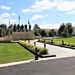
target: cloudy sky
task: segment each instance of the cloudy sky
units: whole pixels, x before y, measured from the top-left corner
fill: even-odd
[[[63,23],[71,22],[74,27],[75,25],[75,0],[0,0],[0,24],[4,23],[8,25],[9,25],[9,20],[10,18],[10,23],[12,24],[16,24],[14,23],[18,24],[19,23],[18,20],[18,15],[20,15],[20,24],[24,24],[28,23],[28,18],[29,20],[32,25],[32,27],[36,24],[38,24],[41,28],[45,28],[47,29],[52,28],[50,29],[55,28],[59,28],[59,26]]]

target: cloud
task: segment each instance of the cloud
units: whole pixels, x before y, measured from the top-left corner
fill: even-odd
[[[75,14],[75,11],[71,11],[66,14]]]
[[[12,24],[18,21],[14,19],[10,19],[10,24]]]
[[[50,15],[46,14],[46,18],[47,17]]]
[[[75,22],[72,22],[73,27],[75,27]]]
[[[39,1],[35,1],[34,5],[32,5],[32,7],[35,11],[40,12],[44,10],[50,9],[54,6],[55,6],[54,2],[50,2],[50,0],[43,0]]]
[[[6,13],[4,13],[0,15],[1,20],[3,18],[4,19],[5,18],[9,18],[10,16],[10,14]]]
[[[55,2],[50,2],[50,0],[36,0],[35,3],[30,7],[32,8],[23,9],[22,11],[23,13],[32,12],[42,12],[42,11],[51,9],[53,6],[56,6],[56,2],[54,1]]]
[[[57,7],[58,10],[62,11],[66,11],[70,10],[75,9],[75,2],[65,1],[61,2],[60,2]]]
[[[18,14],[13,13],[10,15],[15,16]]]
[[[10,4],[14,4],[14,2],[10,2]]]
[[[7,18],[3,19],[0,19],[0,23],[3,24],[7,24],[5,25],[9,26],[9,19]],[[12,24],[18,20],[10,19],[10,24]]]
[[[28,9],[23,9],[22,12],[25,13],[31,12],[35,12],[36,10],[31,9],[27,8]]]
[[[31,20],[36,20],[42,18],[44,18],[44,16],[40,15],[36,15],[32,16]]]
[[[60,24],[55,23],[57,24],[51,24],[47,22],[42,22],[44,23],[40,25],[40,28],[45,29],[58,29],[60,26]]]
[[[42,22],[44,24],[48,24],[48,22],[44,22],[46,21]]]
[[[27,13],[31,11],[29,8],[27,9],[23,9],[22,11],[23,13]]]
[[[7,6],[1,5],[0,8],[6,10],[10,10],[11,8]]]
[[[51,24],[47,22],[42,22],[42,24],[40,26],[39,24],[40,28],[45,29],[59,29],[60,25],[62,24],[60,23]],[[73,27],[75,27],[75,22],[71,22]],[[66,21],[65,25],[67,23]]]
[[[52,1],[48,0],[36,0],[34,4],[29,8],[25,9],[22,10],[23,13],[32,12],[42,12],[43,11],[53,9],[51,8],[56,7],[58,10],[63,11],[68,11],[74,9],[75,9],[75,2],[74,1],[60,0],[56,0]]]
[[[58,29],[60,26],[60,24],[55,23],[57,24],[51,24],[47,22],[42,22],[42,24],[38,24],[41,29]],[[35,25],[34,23],[31,23],[31,29],[33,29]]]
[[[0,24],[5,24],[9,25],[9,22],[10,14],[6,13],[4,13],[0,15]],[[13,19],[12,19],[10,19],[10,23],[12,24],[13,23],[17,21]]]

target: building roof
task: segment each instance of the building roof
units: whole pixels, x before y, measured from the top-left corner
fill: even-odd
[[[52,30],[52,29],[43,29],[47,32],[48,32]],[[57,33],[58,29],[54,29]]]

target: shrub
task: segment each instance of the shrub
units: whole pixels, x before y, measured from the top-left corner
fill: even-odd
[[[44,54],[48,54],[48,49],[44,48],[46,49],[36,46],[35,46],[32,44],[28,43],[24,41],[19,40],[19,43],[26,48],[30,50],[35,52],[35,48],[37,48],[38,52],[38,54],[43,55]]]
[[[70,47],[75,47],[75,45],[73,44],[71,44]]]
[[[67,46],[70,46],[70,44],[67,44]]]

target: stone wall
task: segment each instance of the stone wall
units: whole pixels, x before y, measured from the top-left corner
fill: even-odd
[[[0,37],[0,41],[11,41],[12,40],[12,36],[10,35],[11,36]]]
[[[12,40],[34,40],[35,38],[35,36],[33,32],[12,32]]]
[[[41,36],[35,36],[35,39],[41,39]]]

